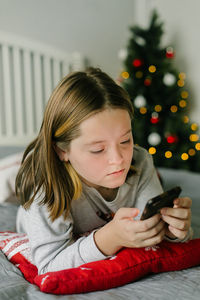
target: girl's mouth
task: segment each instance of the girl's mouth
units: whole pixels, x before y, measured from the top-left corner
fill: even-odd
[[[126,169],[121,169],[121,170],[113,172],[107,175],[113,175],[117,176],[123,174],[123,173],[125,170]]]

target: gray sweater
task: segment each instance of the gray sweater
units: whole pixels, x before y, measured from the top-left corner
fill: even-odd
[[[80,198],[72,202],[71,212],[65,220],[63,216],[57,218],[53,223],[49,218],[48,212],[46,206],[42,206],[38,204],[42,196],[35,199],[29,210],[24,210],[21,206],[18,211],[17,222],[17,231],[27,233],[30,243],[33,262],[38,268],[39,274],[80,266],[85,263],[104,259],[106,258],[98,249],[94,241],[93,235],[96,229],[107,223],[106,217],[115,212],[121,207],[135,207],[139,208],[141,213],[148,199],[161,193],[162,189],[155,169],[153,165],[152,158],[147,151],[135,145],[133,157],[135,161],[136,174],[129,177],[123,185],[119,187],[118,192],[114,200],[109,202],[105,200],[97,190],[84,184],[82,194]]]

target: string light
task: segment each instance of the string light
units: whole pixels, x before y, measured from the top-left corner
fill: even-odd
[[[162,106],[158,104],[154,107],[154,108],[156,112],[160,112],[162,110]]]
[[[151,79],[150,78],[146,78],[144,81],[144,85],[146,86],[150,86],[151,84]]]
[[[183,87],[185,84],[184,80],[181,79],[177,81],[177,85],[180,87]]]
[[[183,91],[181,92],[181,96],[183,99],[187,99],[188,97],[188,92],[187,91]]]
[[[121,74],[121,75],[124,79],[128,79],[130,75],[129,74],[127,71],[123,71]]]
[[[179,77],[181,80],[185,80],[186,78],[186,74],[184,72],[180,72],[182,73],[179,73]]]
[[[189,156],[187,153],[183,153],[181,156],[181,159],[184,160],[188,160]]]
[[[200,137],[196,134],[191,134],[189,137],[190,141],[193,142],[197,142],[199,138]]]
[[[195,131],[198,129],[198,125],[196,123],[192,123],[194,124],[191,124],[191,128],[194,132]]]
[[[189,149],[188,153],[190,156],[194,156],[196,153],[196,151],[195,150],[191,148],[192,149]]]
[[[172,156],[172,152],[170,151],[166,151],[165,154],[166,159],[167,158],[171,158]]]
[[[155,73],[156,71],[156,67],[154,65],[150,65],[152,66],[149,66],[149,72],[151,73]]]
[[[139,79],[143,77],[143,72],[142,71],[138,71],[135,73],[135,77]]]
[[[187,106],[187,102],[184,100],[180,100],[179,102],[179,106],[183,108]]]
[[[172,113],[173,113],[177,112],[178,108],[176,105],[172,105],[170,109]]]
[[[149,150],[148,150],[151,155],[154,155],[156,152],[156,148],[154,147],[150,147]]]
[[[200,151],[200,143],[197,143],[195,146],[196,150],[199,151]]]
[[[147,108],[145,107],[141,107],[140,110],[141,115],[142,114],[146,114],[147,112]]]
[[[189,121],[189,117],[185,115],[183,118],[183,122],[186,123],[190,122]]]

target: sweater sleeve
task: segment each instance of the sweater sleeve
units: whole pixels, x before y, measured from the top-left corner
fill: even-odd
[[[22,231],[27,233],[30,243],[33,263],[37,266],[39,274],[44,274],[44,273],[77,267],[85,263],[100,260],[107,258],[98,249],[94,241],[94,231],[86,237],[82,237],[75,240],[73,237],[73,218],[69,215],[66,220],[62,215],[53,222],[49,219],[48,212],[45,206],[40,206],[35,203],[34,202],[29,210],[24,210],[21,206],[19,209],[17,219],[17,228],[18,232]]]

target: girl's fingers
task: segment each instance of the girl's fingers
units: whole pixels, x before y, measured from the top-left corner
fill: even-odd
[[[162,218],[164,222],[165,222],[174,228],[176,228],[180,230],[188,230],[190,226],[190,219],[180,219],[169,216],[167,216],[163,215]]]
[[[170,216],[175,218],[184,219],[190,219],[191,215],[191,211],[190,208],[174,207],[176,208],[164,208],[159,212],[161,212],[161,216]]]
[[[132,218],[125,218],[129,220],[128,227],[129,225],[129,231],[134,233],[134,234],[146,232],[150,230],[150,229],[155,227],[159,222],[161,218],[161,216],[162,215],[158,214],[150,218],[145,220],[135,220]]]
[[[115,213],[115,218],[122,219],[127,219],[136,217],[139,213],[139,209],[135,208],[129,208],[123,207],[119,209],[118,210],[116,214]]]
[[[151,228],[148,230],[140,232],[136,232],[135,234],[135,238],[139,240],[143,240],[151,238],[157,235],[162,231],[165,226],[165,223],[161,220],[157,225],[152,228]]]
[[[183,198],[178,198],[174,200],[174,204],[179,207],[186,208],[190,208],[192,204],[192,202],[191,198],[187,197],[181,197]]]
[[[160,222],[161,216],[160,214],[157,214],[152,217],[148,219],[144,220],[135,221],[133,225],[135,229],[134,228],[135,233],[140,233],[144,232],[144,233],[148,231],[153,228]]]
[[[166,232],[165,225],[160,232],[158,232],[160,233],[152,237],[146,239],[141,242],[141,247],[154,246],[160,243],[160,241],[161,243],[165,235],[165,230]]]
[[[183,240],[186,236],[188,232],[188,230],[180,230],[171,226],[168,227],[169,230],[173,235],[181,240]]]

